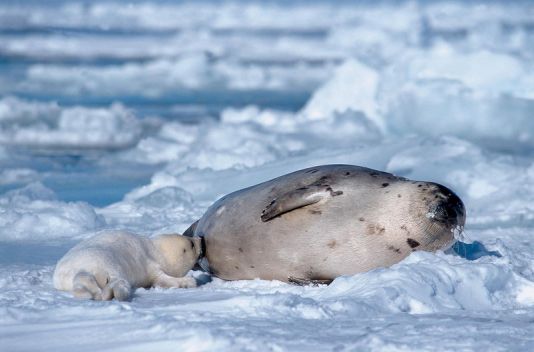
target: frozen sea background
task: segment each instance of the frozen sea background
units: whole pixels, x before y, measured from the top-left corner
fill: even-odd
[[[0,344],[5,351],[183,350],[200,351],[368,350],[373,351],[533,351],[534,341],[534,6],[530,1],[399,2],[211,2],[9,1],[0,2]],[[464,240],[446,253],[416,252],[395,266],[336,280],[328,287],[300,287],[262,280],[226,282],[192,271],[203,285],[196,289],[138,289],[131,303],[79,301],[53,289],[51,277],[55,263],[73,244],[102,230],[120,228],[146,235],[185,230],[211,203],[224,194],[300,168],[327,163],[349,163],[380,169],[410,178],[440,182],[456,190],[466,204],[468,216]]]

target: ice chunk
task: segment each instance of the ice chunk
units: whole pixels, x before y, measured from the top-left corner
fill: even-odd
[[[34,147],[88,149],[86,148],[107,149],[124,148],[136,143],[141,136],[142,126],[129,110],[119,104],[114,104],[108,108],[97,108],[75,107],[62,108],[54,103],[47,103],[33,102],[8,97],[0,100],[0,143],[8,145],[16,145]]]
[[[343,113],[349,110],[362,112],[373,122],[379,127],[383,128],[383,122],[380,117],[377,104],[376,97],[379,81],[379,75],[375,70],[353,59],[349,59],[340,66],[336,71],[333,77],[316,91],[301,112],[301,114],[312,120],[329,118],[336,113]]]

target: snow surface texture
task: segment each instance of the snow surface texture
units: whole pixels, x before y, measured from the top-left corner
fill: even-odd
[[[282,350],[457,351],[531,351],[534,343],[534,8],[531,2],[415,2],[352,5],[348,2],[223,2],[116,2],[9,1],[0,2],[0,347],[7,351],[181,350],[186,351]],[[327,287],[300,287],[262,280],[227,282],[192,271],[202,285],[196,289],[138,289],[131,303],[79,301],[52,288],[53,264],[77,242],[105,229],[124,229],[146,235],[185,230],[217,197],[300,168],[327,163],[358,164],[415,179],[439,182],[453,188],[465,202],[468,214],[464,240],[446,253],[415,252],[399,264],[350,277],[340,277]]]

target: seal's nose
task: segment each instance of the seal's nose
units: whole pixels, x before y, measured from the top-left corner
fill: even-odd
[[[433,220],[452,226],[464,226],[465,222],[465,208],[463,203],[459,197],[452,191],[446,187],[438,184],[436,184],[436,189],[435,194],[438,201],[434,206],[434,209],[431,210]]]

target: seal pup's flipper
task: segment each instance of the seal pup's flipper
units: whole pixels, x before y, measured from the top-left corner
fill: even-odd
[[[111,300],[114,298],[120,301],[126,301],[130,299],[132,294],[132,288],[128,281],[124,279],[116,278],[111,280],[107,284],[102,290],[102,300]]]
[[[299,188],[284,194],[279,197],[272,200],[270,204],[262,211],[261,219],[264,223],[274,218],[283,214],[299,208],[319,202],[329,196],[336,196],[344,193],[341,191],[333,191],[332,186],[321,184],[314,184]]]
[[[94,275],[84,271],[81,271],[76,274],[73,279],[73,294],[76,298],[85,299],[102,300],[102,291]]]
[[[312,279],[298,278],[290,276],[288,278],[288,282],[299,286],[307,286],[309,285],[314,286],[325,285],[329,285],[334,280],[324,279],[325,280],[319,279]]]

